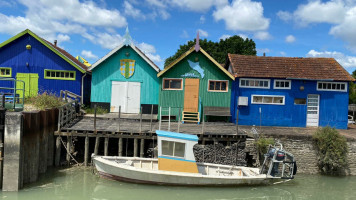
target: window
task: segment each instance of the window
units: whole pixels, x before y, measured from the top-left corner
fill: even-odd
[[[245,88],[260,88],[269,89],[270,87],[270,80],[268,79],[247,79],[241,78],[240,81],[240,87]]]
[[[284,96],[280,96],[264,95],[252,95],[251,102],[253,104],[267,104],[280,105],[284,105],[285,103],[285,98]]]
[[[12,69],[10,68],[0,67],[0,77],[11,77],[11,75]]]
[[[184,158],[185,150],[185,143],[184,143],[169,141],[162,140],[162,155],[169,156],[177,157],[181,157]]]
[[[291,89],[291,81],[289,80],[274,80],[274,89]]]
[[[295,98],[294,100],[294,104],[297,105],[306,105],[306,99],[304,98]]]
[[[181,90],[183,89],[182,80],[183,79],[163,79],[163,89],[166,90]]]
[[[67,80],[75,80],[75,76],[76,72],[74,71],[57,70],[47,70],[47,69],[43,72],[45,73],[44,78],[46,79],[50,79]]]
[[[317,85],[317,90],[322,91],[341,91],[346,92],[347,90],[347,83],[343,82],[318,82]]]
[[[215,92],[227,92],[228,90],[228,81],[223,81],[209,80],[208,83],[208,91]]]

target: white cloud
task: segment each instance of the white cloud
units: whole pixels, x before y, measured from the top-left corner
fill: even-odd
[[[143,42],[139,44],[136,46],[146,54],[144,55],[146,55],[154,62],[162,62],[162,57],[161,59],[160,55],[156,54],[156,50],[154,46]]]
[[[81,55],[86,59],[98,59],[98,56],[94,55],[91,51],[83,50],[82,49]]]
[[[286,57],[286,52],[282,51],[281,50],[280,55],[284,57],[285,55]]]
[[[201,24],[204,24],[206,19],[205,20],[205,16],[203,14],[200,18],[200,20],[199,20]]]
[[[102,47],[108,49],[113,49],[123,43],[123,37],[120,35],[116,33],[110,34],[111,33],[101,32],[95,32],[97,33],[84,35],[82,36],[88,39],[93,43],[95,44],[99,44]]]
[[[138,9],[133,7],[134,6],[127,1],[125,1],[123,5],[124,9],[124,13],[126,16],[130,16],[136,19],[145,19],[145,15]]]
[[[223,35],[218,39],[221,40],[226,40],[226,39],[231,37],[231,35],[223,34],[225,35]]]
[[[208,37],[209,33],[208,35],[208,32],[201,29],[198,29],[199,33],[199,36],[202,37]]]
[[[258,39],[259,40],[267,40],[272,38],[272,37],[268,32],[264,31],[259,31],[261,32],[257,32],[254,34],[254,38]]]
[[[342,54],[344,53],[333,51],[327,51],[319,52],[315,50],[311,50],[305,55],[308,57],[327,57],[334,58],[345,68],[349,68],[356,67],[356,57],[354,56],[349,56]]]
[[[260,31],[268,29],[270,21],[270,19],[263,17],[263,7],[261,2],[256,2],[249,0],[235,0],[230,4],[226,5],[216,9],[213,13],[214,18],[218,21],[220,20],[224,20],[228,30],[232,30],[237,31],[235,30],[250,31]]]
[[[242,34],[238,34],[238,36],[239,36],[244,39],[244,40],[248,38],[248,35]]]
[[[286,35],[285,41],[288,43],[292,43],[296,41],[296,38],[292,35],[288,35],[287,37]]]
[[[266,48],[259,48],[255,50],[257,51],[257,53],[261,54],[265,53],[269,53],[272,51],[270,49]]]
[[[282,20],[287,22],[288,21],[292,20],[293,19],[293,15],[289,12],[285,11],[279,11],[278,13],[277,11],[277,16]]]
[[[220,7],[225,5],[228,4],[228,0],[168,0],[169,4],[183,8],[191,11],[202,12],[208,11],[212,6]]]

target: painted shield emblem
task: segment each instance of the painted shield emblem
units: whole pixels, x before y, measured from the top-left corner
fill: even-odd
[[[135,60],[127,59],[122,59],[124,60],[120,60],[120,69],[122,76],[123,76],[127,79],[131,77],[134,73],[135,69]]]

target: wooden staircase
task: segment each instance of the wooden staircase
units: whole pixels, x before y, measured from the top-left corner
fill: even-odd
[[[182,116],[182,121],[183,123],[188,122],[198,123],[199,125],[200,121],[200,117],[199,112],[193,112],[183,111]]]

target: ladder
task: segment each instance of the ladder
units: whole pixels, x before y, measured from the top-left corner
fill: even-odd
[[[159,130],[161,130],[161,123],[164,122],[168,122],[168,131],[170,131],[171,114],[171,107],[165,108],[160,107],[160,113],[159,126]],[[168,120],[162,120],[162,115],[167,116],[167,111],[168,113]],[[166,114],[161,114],[164,113]]]
[[[200,116],[199,112],[193,112],[183,111],[182,116],[182,121],[183,123],[188,122],[198,123],[199,125],[200,121]]]

